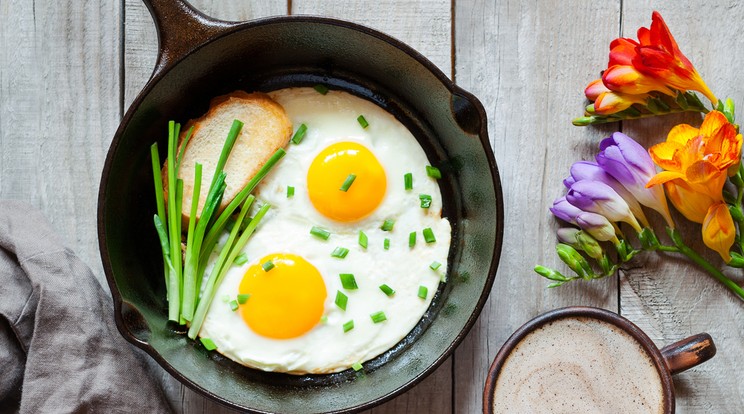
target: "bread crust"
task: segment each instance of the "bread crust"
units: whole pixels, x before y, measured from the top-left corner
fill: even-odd
[[[240,90],[211,99],[208,112],[201,117],[188,121],[181,129],[177,154],[181,150],[187,131],[193,127],[192,135],[185,148],[178,175],[183,180],[182,221],[188,223],[194,189],[194,174],[196,162],[202,164],[202,178],[197,217],[201,214],[221,151],[233,121],[237,119],[244,123],[224,168],[227,184],[220,207],[220,211],[226,207],[255,175],[276,150],[287,145],[293,130],[292,124],[283,107],[264,93],[257,92],[251,93]],[[167,196],[167,169],[164,165],[163,186]]]

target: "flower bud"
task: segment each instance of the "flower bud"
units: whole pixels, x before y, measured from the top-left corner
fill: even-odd
[[[556,251],[561,260],[565,263],[580,277],[585,278],[589,275],[593,274],[591,267],[584,257],[575,249],[567,244],[560,243],[556,245]]]
[[[599,244],[597,240],[587,233],[583,231],[581,231],[576,234],[575,238],[580,249],[587,253],[587,255],[597,260],[601,259],[604,253],[602,248]]]
[[[535,272],[548,279],[561,282],[563,282],[570,280],[559,272],[553,269],[548,268],[540,265],[536,265],[534,269]]]
[[[560,242],[573,246],[577,246],[577,234],[581,232],[581,230],[571,227],[564,227],[566,228],[561,228],[557,230],[557,237]]]

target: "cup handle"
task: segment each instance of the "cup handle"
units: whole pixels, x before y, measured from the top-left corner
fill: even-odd
[[[712,358],[716,353],[716,347],[710,335],[706,333],[700,333],[666,346],[661,349],[661,353],[669,372],[673,375],[684,371],[700,364]]]

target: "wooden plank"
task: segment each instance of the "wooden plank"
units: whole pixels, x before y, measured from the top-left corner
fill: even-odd
[[[735,379],[740,378],[744,365],[740,357],[744,352],[744,344],[742,302],[706,273],[684,260],[672,255],[646,254],[622,272],[620,288],[622,313],[641,327],[660,346],[700,332],[709,332],[717,345],[718,353],[711,361],[675,377],[678,412],[698,412],[739,413],[744,411],[744,383]],[[744,5],[721,1],[711,2],[699,8],[672,2],[625,0],[623,4],[623,36],[635,38],[638,27],[650,25],[652,10],[659,10],[677,41],[681,50],[693,63],[710,88],[721,98],[731,97],[738,103],[744,102],[744,86],[740,81],[740,72],[732,62],[731,49],[720,45],[737,45],[744,41],[744,35],[738,28],[744,13]],[[664,141],[669,130],[676,124],[687,123],[699,127],[701,116],[680,115],[655,119],[623,123],[623,131],[648,146]],[[681,215],[675,214],[675,219],[684,237],[697,251],[706,252],[705,257],[718,266],[723,264],[718,255],[705,247],[700,238],[700,225],[685,222]],[[729,271],[731,277],[740,284],[744,283],[742,271]],[[661,222],[655,227],[661,229]]]
[[[157,35],[150,14],[141,0],[123,0],[125,9],[124,54],[124,110],[128,107],[148,80],[153,69],[157,55]],[[189,3],[202,12],[217,19],[233,21],[240,21],[269,16],[287,14],[287,2],[251,0],[232,1],[206,0],[190,0]],[[206,398],[186,387],[160,369],[155,367],[154,372],[163,372],[161,382],[166,396],[176,412],[185,414],[194,413],[229,413],[236,412]]]
[[[371,27],[395,37],[413,47],[433,62],[446,74],[452,75],[451,46],[451,3],[446,0],[410,0],[406,1],[386,0],[373,2],[363,1],[343,1],[321,2],[309,0],[293,0],[291,13],[319,15],[347,20]],[[448,413],[452,412],[452,375],[451,360],[448,360],[425,380],[408,392],[370,411],[374,413]]]
[[[561,183],[571,164],[580,159],[592,160],[600,140],[618,125],[599,128],[581,128],[573,126],[570,121],[583,113],[583,89],[606,63],[608,42],[619,33],[619,2],[568,2],[458,0],[455,4],[455,24],[456,82],[481,99],[488,113],[490,137],[502,178],[506,219],[503,250],[494,288],[477,324],[456,352],[454,361],[455,407],[457,413],[472,413],[481,411],[483,388],[488,368],[502,344],[514,330],[539,313],[567,305],[591,305],[617,310],[617,286],[615,278],[589,283],[576,283],[556,289],[546,289],[547,282],[532,271],[533,265],[541,264],[567,271],[554,254],[555,230],[559,227],[548,211],[554,199],[566,193]]]
[[[449,0],[413,0],[399,1],[393,0],[371,1],[330,1],[292,0],[292,14],[306,14],[337,18],[354,22],[379,30],[400,40],[417,50],[434,63],[448,76],[452,77],[451,34],[451,5]]]
[[[118,55],[119,23],[119,9],[117,0],[104,0],[97,2],[62,1],[40,4],[19,0],[0,2],[0,123],[0,198],[24,200],[41,209],[64,240],[93,270],[106,289],[98,247],[96,218],[97,198],[100,173],[107,148],[118,123],[119,63]]]

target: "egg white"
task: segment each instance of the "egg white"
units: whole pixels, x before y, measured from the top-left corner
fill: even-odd
[[[296,129],[303,122],[309,130],[300,145],[290,144],[286,156],[256,190],[257,204],[269,203],[272,207],[244,249],[249,261],[245,265],[232,267],[219,287],[199,335],[212,339],[220,353],[242,364],[262,370],[295,373],[330,373],[348,369],[353,363],[362,363],[388,350],[408,334],[424,314],[446,273],[451,231],[449,222],[441,216],[441,195],[437,181],[427,176],[425,168],[429,163],[424,152],[412,134],[390,114],[374,104],[344,92],[332,91],[323,96],[311,88],[290,88],[269,93],[286,110]],[[222,298],[235,299],[245,271],[263,257],[273,253],[291,253],[302,257],[316,267],[323,277],[327,292],[324,317],[313,329],[299,337],[281,340],[264,337],[253,332]],[[318,152],[338,141],[357,141],[371,150],[383,166],[387,177],[387,192],[380,205],[370,216],[353,223],[342,223],[327,218],[315,210],[307,193],[307,170]],[[342,288],[339,273],[353,273],[359,287],[356,291]],[[309,234],[312,226],[322,226],[332,233],[327,241]],[[349,296],[345,312],[335,305],[336,290]],[[419,193],[432,195],[432,205],[428,210],[420,207]],[[338,245],[351,250],[344,259],[331,257],[331,253]],[[427,227],[432,229],[436,237],[436,243],[425,243],[422,230]],[[413,172],[414,189],[404,190],[404,173]],[[388,217],[396,220],[392,232],[381,231],[380,226]],[[383,310],[388,320],[375,324],[369,315]],[[368,246],[365,250],[357,243],[360,229],[368,235]],[[390,298],[378,288],[384,283],[396,291]],[[354,328],[346,334],[341,326],[349,320],[354,320]],[[412,231],[417,233],[416,246],[409,248],[409,235]],[[356,120],[363,114],[370,126],[364,130]],[[425,300],[418,296],[419,286],[429,289]],[[287,197],[287,185],[295,187],[294,197]],[[443,265],[433,271],[429,265],[436,261]],[[390,249],[383,249],[384,238],[390,239]]]

